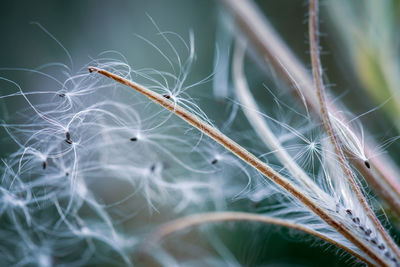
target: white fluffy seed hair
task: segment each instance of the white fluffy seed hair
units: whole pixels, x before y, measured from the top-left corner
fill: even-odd
[[[12,100],[22,101],[26,106],[14,116],[3,118],[1,125],[17,148],[1,161],[0,216],[5,219],[2,231],[10,238],[0,240],[1,256],[5,264],[51,266],[57,261],[70,266],[81,266],[94,260],[102,263],[131,265],[133,252],[146,227],[143,218],[167,210],[175,214],[190,212],[206,207],[213,209],[226,209],[226,202],[234,198],[251,183],[251,175],[240,161],[225,152],[209,139],[191,129],[168,112],[148,103],[145,99],[114,83],[89,74],[85,65],[78,73],[71,75],[68,66],[60,64],[61,71],[67,76],[64,80],[52,76],[45,71],[58,66],[47,66],[35,70],[13,69],[13,71],[27,71],[46,79],[46,89],[33,91],[28,88],[22,88],[15,82],[3,77],[2,85],[8,89],[0,97],[6,104]],[[187,93],[188,90],[210,80],[210,76],[189,85],[186,81],[195,58],[194,49],[194,36],[190,32],[185,59],[176,51],[169,38],[184,42],[177,34],[160,32],[163,40],[170,46],[172,57],[146,40],[170,64],[171,70],[146,69],[132,70],[122,55],[112,51],[103,53],[89,64],[114,72],[125,78],[138,80],[143,84],[196,114],[208,123],[212,124],[205,114]],[[125,231],[123,226],[128,223],[135,226],[134,230]],[[233,185],[227,177],[238,180]],[[8,106],[9,114],[13,113],[13,107]],[[122,60],[115,60],[116,54]]]
[[[17,148],[1,161],[0,216],[5,219],[1,233],[6,237],[0,241],[0,256],[7,264],[49,266],[59,262],[67,266],[81,266],[92,262],[113,265],[132,265],[135,259],[134,255],[144,235],[152,225],[177,216],[203,210],[225,210],[234,201],[243,200],[251,204],[265,203],[255,210],[306,227],[337,242],[355,253],[368,257],[361,251],[297,200],[266,180],[259,174],[207,137],[195,131],[169,112],[149,102],[143,97],[112,81],[87,73],[88,65],[104,69],[145,86],[193,113],[210,125],[214,124],[189,95],[188,90],[209,81],[214,73],[197,82],[187,83],[188,76],[195,59],[193,32],[189,34],[189,43],[174,33],[162,32],[158,29],[161,39],[169,46],[169,52],[162,50],[146,39],[141,38],[157,51],[170,68],[166,70],[146,68],[134,71],[123,56],[113,51],[104,52],[73,76],[67,66],[61,66],[66,76],[62,81],[50,75],[44,70],[26,70],[47,79],[46,89],[33,91],[22,88],[15,82],[1,77],[9,93],[0,95],[0,99],[7,101],[16,98],[27,106],[15,116],[3,119],[1,125]],[[361,239],[378,244],[373,248],[381,253],[389,252],[387,244],[383,251],[378,246],[384,243],[368,219],[342,173],[324,134],[316,130],[318,123],[312,123],[310,117],[292,111],[279,111],[280,116],[295,116],[297,125],[290,125],[294,120],[284,121],[263,113],[254,107],[239,103],[235,106],[255,110],[252,116],[260,115],[266,125],[273,129],[275,148],[287,151],[291,166],[296,165],[304,172],[301,180],[288,167],[288,162],[275,158],[279,151],[266,144],[268,153],[257,143],[254,149],[280,173],[350,229]],[[352,149],[362,158],[361,143],[355,142],[352,134],[340,120],[333,119],[346,145],[358,147]],[[229,53],[225,53],[215,62],[228,61],[217,64],[216,74],[224,73],[218,80],[229,79]],[[154,257],[175,265],[180,263],[161,248]],[[224,126],[226,131],[240,121],[236,120],[237,110],[233,110]],[[256,136],[261,134],[246,133],[245,141],[261,142]],[[177,52],[172,40],[182,43],[186,50]],[[218,97],[235,94],[214,88]],[[228,253],[221,253],[222,260],[211,260],[216,262],[229,261]],[[149,226],[149,216],[153,221]],[[225,81],[227,87],[231,81]],[[211,241],[216,246],[216,239]]]

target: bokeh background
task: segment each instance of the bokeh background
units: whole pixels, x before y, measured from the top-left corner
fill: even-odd
[[[151,46],[135,35],[140,35],[167,50],[164,43],[158,43],[157,30],[150,16],[161,30],[176,32],[187,41],[190,29],[194,33],[197,59],[189,79],[194,81],[199,80],[212,73],[215,51],[216,27],[219,10],[218,1],[208,0],[153,0],[149,1],[127,0],[110,1],[106,0],[86,1],[77,0],[65,1],[0,1],[0,76],[11,79],[20,84],[25,91],[34,90],[43,86],[32,74],[3,68],[24,68],[33,69],[52,62],[59,62],[69,65],[74,73],[102,52],[112,50],[119,52],[126,57],[132,68],[161,67],[160,58]],[[341,266],[349,263],[337,251],[310,238],[288,230],[270,226],[257,226],[246,223],[213,227],[225,244],[244,266]],[[308,66],[307,19],[307,6],[304,0],[263,0],[258,3],[277,30],[302,61]],[[336,86],[332,88],[338,96],[345,92],[344,102],[350,103],[353,112],[363,113],[373,105],[366,97],[354,104],[351,100],[360,95],[359,86],[350,75],[346,75],[337,52],[331,52],[338,47],[333,38],[329,34],[321,40],[326,53],[323,57],[324,66],[328,73],[330,81]],[[212,94],[212,82],[207,82],[190,92],[213,121],[224,120],[219,111],[228,103],[209,104]],[[391,134],[390,123],[382,119],[378,120],[379,110],[366,119],[372,133],[382,139]],[[26,105],[20,98],[0,100],[0,110],[2,117]],[[258,91],[258,96],[268,98],[268,94],[262,95],[263,85],[269,79],[260,72],[255,72],[250,78]],[[4,157],[15,149],[3,130],[0,133],[0,157]],[[31,22],[38,22],[62,44],[72,57],[72,65],[62,47],[39,27]],[[322,30],[330,34],[329,21],[323,17]],[[1,83],[0,90],[5,90],[6,83]],[[389,130],[383,131],[373,130],[378,128]]]

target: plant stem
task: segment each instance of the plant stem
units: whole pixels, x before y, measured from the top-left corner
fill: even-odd
[[[260,56],[259,58],[267,64],[271,64],[284,80],[293,85],[296,90],[292,90],[302,99],[304,98],[316,115],[320,116],[318,99],[313,88],[312,78],[301,63],[280,38],[268,21],[254,3],[249,0],[219,0],[229,9],[241,30],[242,34],[246,36]],[[359,164],[359,159],[352,160],[359,171],[363,173],[364,177],[369,184],[373,185],[373,190],[383,199],[387,202],[398,218],[400,218],[400,170],[389,156],[382,154],[377,157],[369,158],[371,165],[378,173],[372,172],[364,164]],[[366,154],[371,156],[374,147],[378,146],[372,139],[368,139],[365,145]],[[334,114],[338,109],[333,102],[327,99],[327,103],[330,111]]]
[[[314,82],[320,106],[320,111],[324,126],[334,148],[337,158],[344,173],[347,178],[349,183],[357,198],[366,212],[368,217],[373,223],[375,227],[396,255],[399,260],[400,258],[400,250],[383,227],[367,202],[357,183],[355,175],[352,170],[345,157],[342,149],[331,122],[326,102],[325,89],[322,78],[322,70],[319,53],[318,22],[318,0],[309,0],[309,32],[310,50],[312,66],[312,71],[314,79]]]
[[[263,215],[241,212],[211,212],[205,213],[191,215],[181,218],[172,221],[160,226],[158,231],[152,233],[143,246],[142,252],[150,251],[150,250],[153,245],[158,243],[163,239],[172,234],[185,229],[208,223],[229,222],[247,221],[280,226],[294,229],[319,238],[336,246],[342,249],[372,266],[373,263],[361,255],[330,238],[305,226],[285,220]]]
[[[349,228],[329,214],[329,212],[320,206],[303,191],[280,174],[275,171],[265,163],[215,128],[198,117],[165,97],[142,86],[117,75],[111,73],[105,70],[94,67],[89,67],[89,72],[96,72],[114,80],[124,85],[128,86],[137,91],[156,103],[162,106],[205,134],[224,147],[246,163],[255,169],[283,189],[296,198],[322,219],[370,257],[378,266],[389,266],[390,264],[372,249],[365,241],[354,234]]]
[[[314,194],[319,196],[322,198],[327,196],[327,194],[317,186],[315,182],[305,173],[282,146],[280,142],[268,125],[258,110],[258,106],[251,93],[248,87],[248,83],[244,74],[243,64],[245,52],[245,44],[243,44],[244,40],[239,40],[237,37],[235,44],[232,62],[232,77],[237,98],[242,107],[244,113],[253,128],[261,140],[267,145],[270,150],[275,152],[274,154],[277,158],[290,173],[294,177],[303,185],[305,189],[309,190]]]

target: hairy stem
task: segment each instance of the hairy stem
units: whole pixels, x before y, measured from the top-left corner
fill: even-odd
[[[89,67],[89,72],[96,72],[114,80],[124,85],[128,86],[137,91],[156,103],[162,106],[205,134],[224,147],[239,158],[269,179],[296,198],[306,206],[328,224],[335,229],[366,254],[380,266],[389,266],[389,264],[378,254],[362,239],[355,235],[349,228],[339,221],[338,221],[326,210],[319,205],[304,192],[280,174],[273,170],[272,168],[218,130],[201,119],[175,103],[159,94],[131,81],[102,69],[94,67]]]
[[[245,52],[245,47],[244,40],[240,40],[237,38],[233,55],[232,72],[232,78],[235,86],[236,95],[244,113],[257,134],[261,139],[269,148],[280,161],[293,177],[299,180],[299,182],[303,184],[306,189],[310,190],[314,194],[324,198],[327,194],[317,186],[313,180],[305,173],[282,146],[276,136],[271,130],[258,110],[258,106],[249,89],[246,78],[244,74],[243,64]]]
[[[328,237],[305,226],[291,222],[291,221],[275,218],[268,216],[243,212],[210,212],[208,213],[204,213],[192,215],[177,219],[160,226],[158,231],[152,234],[146,241],[143,247],[142,251],[145,252],[149,251],[153,245],[158,243],[163,239],[170,235],[183,230],[208,223],[229,222],[234,222],[247,221],[280,226],[294,229],[319,238],[336,246],[342,249],[372,266],[374,264],[368,260],[368,259]]]
[[[345,157],[341,146],[331,122],[325,96],[325,89],[322,78],[322,70],[319,53],[318,22],[318,0],[309,0],[309,32],[310,50],[312,66],[312,72],[313,74],[315,87],[317,94],[320,107],[320,111],[325,129],[328,134],[335,151],[338,160],[343,171],[346,176],[351,187],[367,214],[367,215],[383,238],[400,260],[400,250],[383,227],[373,211],[369,205],[357,183],[355,175]]]
[[[316,115],[320,116],[318,99],[313,88],[312,78],[301,63],[280,38],[263,14],[251,0],[219,0],[225,5],[232,14],[242,32],[248,39],[253,47],[260,56],[259,58],[266,64],[271,64],[281,77],[295,88],[294,92],[303,100],[304,98]],[[361,165],[358,158],[352,160],[359,171],[363,173],[364,177],[378,195],[387,202],[398,218],[400,218],[400,170],[389,156],[382,154],[368,159],[377,173],[369,171],[363,162]],[[379,146],[372,139],[368,139],[365,145],[366,154],[371,155],[374,148]],[[333,102],[327,99],[327,104],[334,115],[338,109]]]

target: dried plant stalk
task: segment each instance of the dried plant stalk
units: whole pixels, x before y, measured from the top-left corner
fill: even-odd
[[[177,219],[160,226],[158,231],[152,233],[143,246],[142,251],[145,253],[150,251],[152,246],[158,243],[170,235],[183,230],[197,226],[210,223],[229,222],[238,222],[243,221],[256,222],[265,224],[274,225],[290,228],[309,234],[332,244],[342,249],[363,261],[369,265],[373,266],[373,263],[361,255],[351,250],[332,239],[325,236],[305,226],[294,223],[286,220],[274,218],[269,216],[262,215],[243,212],[211,212],[207,213],[204,213],[192,215]]]
[[[243,111],[252,126],[259,137],[268,147],[280,161],[283,165],[290,173],[294,177],[306,187],[318,195],[325,195],[326,193],[322,191],[293,159],[286,150],[282,147],[281,143],[265,121],[261,114],[258,110],[258,106],[255,100],[252,96],[245,77],[243,64],[245,53],[245,41],[236,39],[232,65],[232,75],[234,82],[236,95],[239,102],[242,106]]]
[[[377,230],[382,236],[399,259],[400,257],[400,250],[381,224],[380,222],[367,202],[357,183],[356,177],[346,159],[334,128],[331,122],[326,101],[325,89],[322,77],[322,67],[319,54],[319,39],[318,37],[319,33],[318,26],[318,13],[319,9],[318,4],[318,0],[309,0],[309,31],[310,51],[313,77],[320,107],[320,111],[324,127],[329,136],[331,142],[333,146],[339,163],[352,189],[355,193],[358,199],[365,210],[367,215],[374,225]]]
[[[227,8],[231,13],[243,33],[248,39],[253,48],[261,55],[261,59],[265,61],[267,64],[271,64],[281,77],[296,88],[296,91],[301,98],[305,100],[317,116],[321,117],[318,98],[315,92],[311,76],[283,41],[282,41],[268,21],[258,9],[255,4],[248,0],[220,0]],[[382,154],[378,156],[370,157],[371,169],[368,169],[363,162],[358,159],[351,159],[356,168],[363,174],[367,182],[371,185],[373,190],[386,202],[397,217],[400,218],[400,170],[389,156]],[[370,138],[364,144],[367,155],[371,155],[374,148],[379,146]],[[331,113],[335,114],[338,109],[332,101],[327,98],[327,105]],[[347,151],[343,151],[346,153],[352,154]]]
[[[307,196],[307,194],[280,174],[273,170],[272,168],[218,130],[201,119],[175,103],[159,94],[131,81],[102,69],[94,67],[89,67],[89,72],[96,72],[114,80],[124,85],[128,86],[137,91],[156,103],[162,106],[205,134],[224,147],[246,163],[252,167],[286,191],[301,202],[329,225],[335,229],[380,266],[391,266],[381,255],[376,253],[365,241],[357,236],[345,225],[333,217],[328,211],[323,208],[313,199]]]

